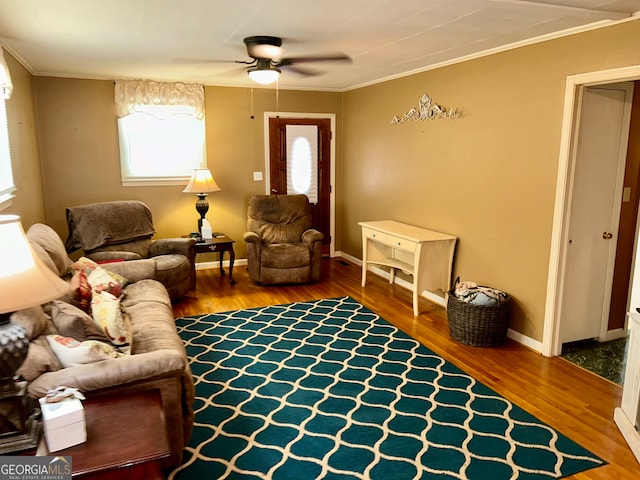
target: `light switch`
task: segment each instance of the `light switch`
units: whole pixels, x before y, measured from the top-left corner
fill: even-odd
[[[629,202],[631,197],[631,187],[625,187],[623,190],[623,202]]]
[[[261,181],[263,180],[263,176],[261,171],[256,171],[258,172],[253,172],[253,180],[256,181]]]

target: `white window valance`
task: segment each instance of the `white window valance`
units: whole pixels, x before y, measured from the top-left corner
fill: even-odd
[[[185,107],[183,113],[192,115],[200,120],[204,118],[204,86],[200,84],[193,84],[177,82],[158,82],[143,80],[133,80],[129,81],[115,81],[115,96],[116,114],[119,119],[137,112],[144,111],[144,106],[162,106]]]
[[[10,75],[9,70],[4,57],[2,48],[0,48],[0,96],[5,99],[9,99],[11,97],[13,86]]]

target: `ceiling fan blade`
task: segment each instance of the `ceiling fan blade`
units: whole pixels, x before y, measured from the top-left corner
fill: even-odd
[[[292,72],[305,76],[315,76],[322,75],[323,72],[302,68],[295,65],[283,65],[279,67],[280,69]]]
[[[301,63],[322,62],[344,62],[351,63],[352,61],[351,57],[345,54],[339,53],[334,54],[329,54],[312,56],[298,57],[287,57],[283,58],[278,62],[278,66],[284,66]]]
[[[238,61],[232,60],[221,60],[213,59],[191,58],[173,58],[170,63],[177,65],[193,65],[206,64],[227,63],[235,63]]]

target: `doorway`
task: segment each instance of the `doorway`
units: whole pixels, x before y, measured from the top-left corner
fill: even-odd
[[[335,182],[335,114],[275,113],[265,111],[265,162],[266,180],[265,185],[267,194],[280,194],[305,193],[310,201],[314,228],[323,233],[324,237],[322,248],[323,255],[334,257],[335,251],[335,192],[333,186]]]
[[[560,356],[563,341],[562,322],[562,310],[568,308],[563,295],[567,272],[565,271],[572,232],[570,226],[571,211],[574,187],[574,176],[576,165],[576,144],[579,131],[579,116],[583,90],[589,87],[601,87],[608,84],[623,82],[634,81],[640,78],[640,66],[630,68],[576,75],[567,78],[557,186],[552,238],[544,334],[541,352],[548,356]],[[605,328],[601,330],[599,337],[605,339],[626,334],[626,328],[609,330],[605,321]],[[623,197],[622,185],[620,185],[616,194],[618,201]],[[599,309],[602,315],[608,299],[603,301]],[[599,234],[614,233],[605,228]],[[634,245],[632,252],[634,264],[636,247]],[[611,259],[608,268],[612,269],[613,263]],[[632,234],[635,240],[636,232],[634,227]],[[610,287],[611,277],[607,281]],[[606,308],[607,316],[609,304]],[[628,298],[628,289],[625,293]],[[636,199],[632,200],[637,204]]]
[[[623,295],[611,297],[617,250],[622,193],[627,188],[631,191],[631,186],[623,186],[631,112],[633,83],[625,83],[583,87],[578,92],[579,99],[576,114],[573,154],[574,163],[572,175],[564,271],[562,287],[562,300],[560,312],[560,343],[565,344],[589,339],[608,340],[612,334],[609,325],[609,316],[612,298],[624,304],[621,310],[626,311],[627,305],[629,278],[627,277]],[[632,258],[619,260],[630,262]],[[630,232],[635,237],[635,228]]]

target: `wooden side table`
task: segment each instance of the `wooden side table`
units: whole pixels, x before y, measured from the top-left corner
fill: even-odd
[[[87,442],[49,454],[44,436],[35,455],[72,456],[72,476],[76,478],[98,480],[126,478],[130,480],[160,480],[164,478],[158,461],[170,455],[163,408],[159,389],[112,395],[99,395],[83,401],[87,431]]]
[[[229,237],[223,234],[216,234],[212,239],[204,240],[197,242],[195,248],[197,254],[204,253],[219,252],[220,269],[222,277],[226,274],[223,268],[223,263],[224,251],[229,252],[230,259],[229,266],[229,276],[230,284],[234,286],[235,282],[233,279],[233,269],[235,258],[235,252],[233,246],[235,241]]]

